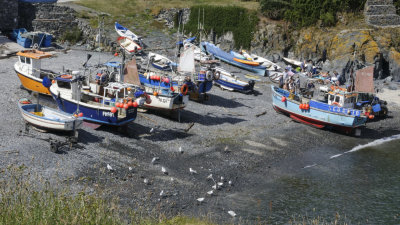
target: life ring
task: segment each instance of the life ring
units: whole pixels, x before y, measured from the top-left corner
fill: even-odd
[[[335,105],[339,107],[343,107],[339,104],[341,103],[335,102],[333,102],[332,105]]]
[[[211,71],[207,71],[206,74],[206,79],[210,81],[213,79],[213,75]]]
[[[188,85],[186,84],[184,84],[182,85],[180,90],[183,95],[186,95],[189,89]]]
[[[150,97],[146,92],[144,95],[146,99],[145,100],[146,104],[151,104],[152,101]]]
[[[214,76],[214,80],[219,80],[220,76],[220,72],[218,71],[216,71]]]
[[[59,76],[64,79],[72,79],[72,75],[66,74]]]

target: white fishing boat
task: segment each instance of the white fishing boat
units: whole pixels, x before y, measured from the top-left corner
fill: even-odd
[[[37,127],[45,130],[66,131],[73,131],[79,129],[81,126],[83,121],[78,115],[74,115],[70,114],[39,104],[32,104],[29,100],[25,99],[20,99],[18,103],[19,108],[22,116],[25,121]]]
[[[171,71],[173,66],[176,66],[176,63],[175,63],[171,60],[168,58],[164,56],[153,52],[149,52],[148,57],[150,62],[154,68],[165,71]]]
[[[302,62],[297,60],[292,59],[284,57],[282,59],[288,64],[293,65],[297,67],[301,67]]]
[[[215,77],[214,84],[218,85],[219,86],[223,89],[231,91],[237,91],[245,93],[249,93],[253,91],[255,82],[252,79],[247,82],[242,80],[238,77],[220,67],[216,67],[212,69],[214,69]]]
[[[138,43],[137,43],[130,38],[128,37],[122,37],[122,36],[117,39],[117,43],[129,54],[135,53],[143,49],[142,48]]]
[[[126,37],[132,39],[134,41],[139,41],[140,39],[140,37],[135,34],[131,31],[123,26],[117,22],[115,22],[115,29],[119,36],[124,37]]]
[[[193,49],[194,47],[194,59],[201,62],[210,60],[210,58],[205,52],[201,51],[200,47],[199,47],[194,44],[190,42],[184,42],[184,48],[185,50],[192,47]]]

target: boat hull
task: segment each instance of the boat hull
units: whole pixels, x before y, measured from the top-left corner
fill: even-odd
[[[125,109],[118,109],[117,113],[112,113],[110,108],[102,108],[98,106],[94,105],[90,105],[79,103],[79,111],[83,113],[82,119],[94,123],[103,124],[107,125],[116,126],[121,126],[126,124],[135,120],[137,116],[137,108],[133,107],[129,108],[126,112],[126,116],[119,116],[121,110]],[[73,114],[77,111],[78,107],[78,102],[65,99],[52,92],[51,93],[57,104],[59,109],[65,112]]]
[[[25,75],[22,73],[15,70],[16,73],[21,82],[22,86],[26,89],[30,91],[38,92],[38,93],[47,95],[51,95],[49,89],[43,86],[42,81],[42,79],[35,78],[31,76],[27,75]]]
[[[47,117],[41,117],[29,112],[28,109],[34,109],[36,106],[36,104],[31,104],[27,105],[19,105],[19,108],[22,116],[25,121],[33,125],[42,129],[48,130],[63,131],[72,131],[80,128],[82,124],[82,119],[72,118],[72,115],[65,115],[56,119],[51,119]],[[61,112],[57,112],[57,114],[63,113]]]
[[[345,113],[345,109],[337,107],[314,101],[310,101],[310,110],[304,110],[299,108],[300,102],[288,99],[288,93],[284,91],[279,92],[275,90],[273,85],[272,87],[272,95],[273,105],[274,109],[285,114],[289,116],[294,120],[318,128],[326,128],[330,127],[349,133],[354,129],[358,127],[364,126],[366,121],[366,117],[360,117],[360,111],[351,109],[346,109],[349,114]],[[281,102],[284,95],[286,97],[286,101]],[[322,109],[327,106],[326,110]]]
[[[151,109],[166,110],[177,110],[185,108],[189,99],[187,95],[183,96],[178,96],[180,95],[174,96],[155,96],[149,93],[147,94],[150,96],[151,102],[150,104],[144,103],[144,105],[140,107],[143,108]]]

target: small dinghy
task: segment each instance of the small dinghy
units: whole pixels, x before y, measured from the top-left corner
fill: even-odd
[[[81,127],[83,120],[71,114],[65,113],[56,109],[50,108],[46,106],[39,104],[34,104],[27,99],[19,99],[18,106],[23,117],[25,121],[41,129],[47,130],[64,131],[73,131],[78,129]]]
[[[124,37],[126,37],[132,39],[134,41],[139,41],[140,39],[140,37],[135,34],[131,31],[123,26],[117,22],[115,22],[115,29],[119,36]]]
[[[128,53],[131,54],[139,51],[143,48],[129,37],[122,37],[122,36],[117,39],[117,43]]]

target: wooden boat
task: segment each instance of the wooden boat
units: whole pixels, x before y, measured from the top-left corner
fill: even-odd
[[[261,63],[257,62],[246,60],[241,59],[234,57],[233,59],[234,61],[249,65],[254,66],[259,66],[260,64]]]
[[[225,62],[254,73],[258,75],[266,76],[266,68],[265,66],[257,65],[250,65],[233,59],[235,58],[233,55],[222,50],[213,44],[212,44],[208,42],[201,42],[201,46],[202,50],[215,57]]]
[[[282,57],[283,61],[289,64],[297,67],[301,67],[302,62],[297,60],[292,59],[284,57],[283,58]]]
[[[29,100],[25,99],[19,99],[18,106],[20,110],[21,114],[25,121],[41,129],[47,130],[64,131],[74,131],[80,128],[82,124],[83,120],[71,114],[66,113],[40,104],[32,104]]]
[[[137,107],[143,104],[146,99],[145,93],[138,88],[128,84],[114,82],[110,82],[101,84],[101,80],[97,80],[97,82],[92,82],[86,83],[86,78],[78,75],[65,77],[61,75],[55,78],[53,83],[50,88],[50,91],[57,104],[59,109],[68,113],[72,113],[79,111],[83,113],[83,120],[93,123],[117,126],[121,126],[135,120],[137,115]]]
[[[275,71],[269,71],[268,74],[268,78],[274,83],[280,84],[279,83],[279,81],[282,76],[283,76],[283,72]]]
[[[178,65],[168,58],[164,56],[153,52],[149,52],[148,57],[151,64],[154,68],[165,71],[172,71],[172,68],[177,66],[175,65]]]
[[[129,37],[120,37],[117,39],[117,43],[129,54],[135,53],[141,50],[143,48]]]
[[[52,54],[36,50],[25,50],[17,53],[18,61],[14,65],[14,69],[17,75],[20,80],[22,85],[25,89],[43,94],[50,95],[48,88],[44,87],[42,83],[44,77],[48,77],[50,80],[56,76],[56,73],[52,72],[53,71],[41,69],[41,60],[47,58],[51,58]]]
[[[353,95],[345,92],[341,93],[329,94],[327,102],[303,98],[299,95],[291,94],[285,90],[272,85],[272,94],[273,106],[276,111],[281,112],[289,116],[294,120],[318,128],[334,128],[343,131],[348,134],[352,132],[355,129],[365,125],[367,118],[363,112],[354,108],[354,101],[352,101]]]
[[[213,68],[215,75],[216,78],[213,83],[219,86],[223,89],[231,91],[236,91],[244,93],[250,93],[254,91],[254,87],[255,83],[253,79],[247,82],[242,80],[236,76],[232,74],[220,67],[217,67]]]
[[[123,26],[117,22],[115,22],[115,29],[119,36],[124,37],[130,38],[131,40],[139,42],[140,41],[140,37],[135,34],[131,31]]]

